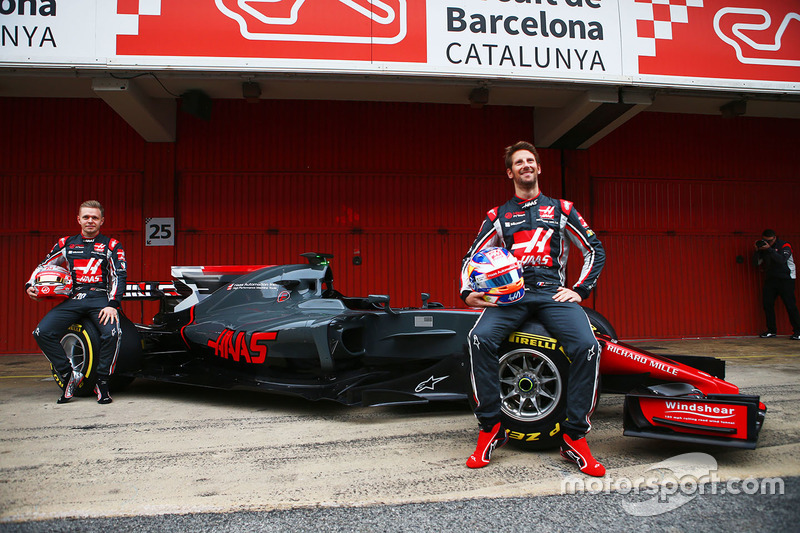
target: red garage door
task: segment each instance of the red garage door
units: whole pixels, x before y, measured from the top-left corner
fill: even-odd
[[[751,263],[754,241],[765,225],[780,228],[792,227],[792,219],[800,201],[800,189],[792,181],[697,180],[675,179],[595,178],[593,182],[593,224],[601,234],[609,257],[596,297],[597,308],[615,319],[620,333],[628,338],[721,336],[754,334],[754,325],[763,323],[760,299],[761,275]],[[784,239],[800,244],[800,234],[784,234]],[[779,313],[784,323],[781,331],[789,331],[785,313]],[[769,202],[759,203],[758,198],[770,198]]]
[[[0,264],[4,265],[4,275],[0,277],[0,290],[7,302],[6,312],[0,313],[0,353],[15,353],[37,351],[30,333],[41,317],[55,303],[46,301],[34,303],[24,294],[23,285],[36,265],[61,237],[78,233],[79,229],[76,218],[78,207],[85,199],[98,199],[106,210],[106,222],[102,231],[120,240],[133,263],[128,268],[139,272],[143,248],[142,199],[142,177],[140,173],[87,171],[81,172],[15,173],[2,178],[4,208],[0,213]]]
[[[305,261],[299,255],[304,252],[332,253],[336,288],[349,296],[370,293],[390,294],[392,305],[419,305],[421,292],[430,292],[433,300],[452,306],[459,303],[458,273],[461,259],[476,233],[484,212],[490,207],[486,195],[454,196],[460,190],[494,190],[505,196],[504,183],[498,176],[478,177],[363,173],[359,174],[317,173],[312,178],[296,173],[219,173],[182,173],[178,191],[179,231],[178,262],[182,264],[279,264]]]

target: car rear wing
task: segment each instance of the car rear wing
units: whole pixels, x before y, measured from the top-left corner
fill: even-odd
[[[164,298],[180,298],[181,296],[177,290],[174,283],[170,282],[133,282],[126,284],[126,289],[122,299],[127,300],[158,300]]]
[[[213,266],[171,266],[172,282],[130,282],[126,284],[126,290],[123,296],[123,300],[160,300],[165,303],[169,303],[171,310],[177,312],[188,308],[198,303],[218,289],[233,281],[241,276],[269,265],[217,265]]]

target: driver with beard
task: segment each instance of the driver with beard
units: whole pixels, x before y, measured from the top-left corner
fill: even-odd
[[[583,473],[594,476],[603,476],[606,468],[592,456],[585,437],[591,427],[589,418],[595,407],[599,389],[599,346],[587,317],[579,304],[588,297],[595,285],[605,262],[605,252],[599,240],[570,202],[551,198],[541,193],[538,181],[541,170],[539,154],[531,143],[521,141],[505,149],[506,174],[513,184],[515,195],[506,203],[489,211],[478,234],[463,261],[461,297],[468,306],[484,309],[469,334],[470,376],[476,405],[474,411],[480,428],[476,450],[467,461],[468,468],[480,468],[488,465],[493,451],[508,442],[507,430],[502,427],[498,353],[499,345],[521,324],[534,316],[560,341],[570,361],[567,394],[567,419],[563,426],[561,453],[564,458],[576,463]],[[468,266],[474,254],[492,247],[502,247],[514,254],[523,269],[525,292],[522,298],[508,305],[501,305],[488,301],[470,285]],[[583,252],[583,267],[578,281],[570,289],[566,285],[565,272],[570,242]]]

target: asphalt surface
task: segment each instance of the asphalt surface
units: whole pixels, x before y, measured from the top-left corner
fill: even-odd
[[[600,496],[566,495],[502,499],[480,499],[450,502],[343,508],[307,508],[282,511],[215,513],[88,519],[63,519],[0,525],[1,531],[35,533],[68,532],[105,533],[112,531],[122,533],[148,531],[179,532],[223,531],[230,532],[308,532],[321,531],[334,533],[369,532],[416,532],[423,531],[453,532],[476,531],[540,532],[571,531],[579,532],[616,531],[658,532],[737,531],[785,532],[794,529],[800,517],[800,478],[785,478],[782,495],[724,494],[724,484],[713,485],[719,493],[712,495],[712,485],[705,485],[705,491],[677,509],[647,517],[635,516],[624,510],[634,499],[629,495],[614,493]]]
[[[743,393],[760,395],[769,408],[757,450],[738,450],[622,437],[620,396],[603,396],[593,419],[592,448],[609,470],[601,482],[582,476],[554,452],[531,452],[508,447],[497,451],[489,467],[473,472],[462,464],[474,447],[475,422],[467,406],[456,404],[386,408],[352,408],[251,393],[214,391],[137,380],[109,406],[100,406],[88,397],[57,407],[57,389],[46,376],[47,365],[42,356],[0,356],[0,531],[556,531],[623,530],[652,531],[785,531],[795,528],[800,515],[800,419],[796,407],[800,398],[800,344],[786,339],[719,339],[643,342],[638,344],[659,354],[709,354],[728,360],[728,380],[739,385]]]

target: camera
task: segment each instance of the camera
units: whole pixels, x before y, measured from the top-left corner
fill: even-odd
[[[761,248],[766,246],[769,244],[765,241],[766,240],[760,239],[756,241],[755,240],[755,245],[757,248]]]

